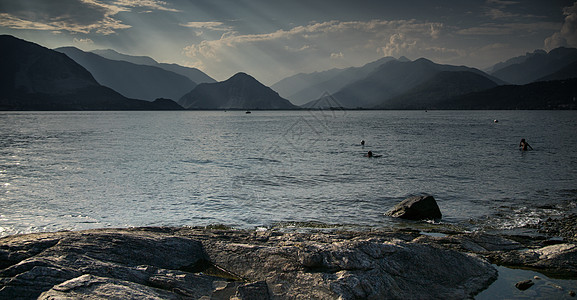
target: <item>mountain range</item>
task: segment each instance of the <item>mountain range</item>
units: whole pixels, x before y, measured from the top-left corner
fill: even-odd
[[[126,97],[151,101],[158,98],[166,98],[176,100],[196,86],[196,83],[192,81],[187,77],[155,66],[136,64],[130,62],[108,59],[94,53],[88,52],[72,47],[64,47],[55,49],[57,51],[65,54],[88,70],[100,84],[111,88],[120,93]]]
[[[557,48],[548,53],[541,50],[499,63],[488,69],[492,73],[487,73],[480,70],[463,66],[440,65],[423,58],[412,61],[405,58],[397,59],[385,58],[362,67],[307,74],[299,74],[280,81],[271,87],[282,89],[288,86],[297,91],[312,90],[316,87],[324,87],[317,78],[322,78],[326,81],[338,77],[354,78],[348,84],[332,86],[321,95],[300,106],[307,108],[332,107],[374,109],[411,109],[459,107],[448,102],[469,94],[488,90],[505,85],[511,85],[511,80],[521,87],[500,90],[493,95],[506,98],[492,107],[502,107],[499,109],[515,109],[521,105],[508,103],[505,91],[515,91],[521,94],[525,94],[524,90],[533,91],[535,86],[523,86],[533,82],[577,78],[577,59],[574,48]],[[562,103],[558,108],[575,107],[571,103],[563,102],[573,98],[570,89],[563,89],[565,94],[556,93]],[[547,103],[543,100],[541,108],[550,109],[555,101]],[[531,107],[539,107],[534,101]],[[289,95],[288,100],[297,102]],[[356,78],[354,74],[362,74]],[[317,89],[317,93],[324,89]],[[514,78],[524,78],[519,80]]]
[[[333,69],[321,72],[308,73],[301,73],[284,79],[272,85],[271,88],[294,103],[300,105],[305,104],[313,99],[317,99],[324,94],[333,94],[343,87],[358,80],[360,80],[367,76],[381,65],[390,61],[397,60],[392,57],[385,57],[360,67],[354,67],[343,69]],[[410,61],[405,57],[400,57],[397,61]]]
[[[217,81],[198,69],[181,66],[177,64],[158,63],[158,62],[151,58],[146,56],[133,56],[122,54],[110,49],[93,50],[91,52],[108,59],[119,61],[124,61],[139,65],[145,65],[157,67],[164,69],[164,70],[179,74],[188,78],[193,82],[197,84],[204,83],[213,83]]]
[[[8,35],[0,35],[0,67],[2,71],[0,75],[0,110],[136,110],[183,109],[173,101],[162,99],[151,102],[127,98],[110,88],[100,85],[94,78],[91,73],[64,54],[46,48]]]
[[[497,64],[492,69],[491,75],[492,75],[506,82],[513,84],[521,85],[539,81],[559,71],[572,63],[577,62],[577,49],[573,48],[568,48],[560,47],[552,50],[548,53],[542,50],[529,53],[524,56],[513,58],[501,64]]]
[[[413,105],[401,103],[400,99],[413,100],[407,95],[427,95],[426,102],[432,102],[442,97],[471,92],[498,85],[499,80],[479,70],[461,66],[442,65],[434,63],[426,59],[422,58],[414,61],[389,61],[381,65],[367,76],[343,87],[332,96],[345,108],[363,108],[368,109],[377,108],[400,109],[409,108]],[[458,76],[451,76],[450,72],[460,72],[459,74],[468,78],[466,85],[460,85],[456,88],[449,90],[448,86],[457,86],[453,80],[460,80]],[[438,93],[438,89],[445,89],[446,92]],[[393,105],[397,102],[401,105]],[[414,99],[421,102],[421,99]]]
[[[539,109],[543,110],[568,109],[577,110],[577,78],[571,78],[562,80],[533,82],[525,85],[504,85],[481,91],[458,96],[444,101],[440,101],[429,108],[436,109],[471,109],[492,110],[505,109],[512,110],[519,109],[526,110]]]
[[[9,36],[0,36],[0,49],[2,73],[0,87],[0,109],[183,109],[297,109],[301,108],[392,109],[574,109],[576,96],[572,78],[577,78],[577,48],[559,48],[546,52],[540,50],[496,64],[485,72],[471,67],[438,64],[424,58],[412,61],[403,57],[396,59],[388,56],[363,66],[290,76],[267,88],[247,73],[238,73],[225,81],[217,82],[197,69],[159,63],[149,57],[124,55],[111,50],[97,50],[92,53],[69,47],[56,49],[61,53]],[[147,106],[144,101],[134,99],[154,100],[153,106]],[[198,86],[191,78],[202,80]],[[291,101],[302,105],[294,106]]]

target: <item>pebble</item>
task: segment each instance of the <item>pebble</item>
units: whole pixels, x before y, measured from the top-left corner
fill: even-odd
[[[533,282],[532,280],[523,280],[525,281],[520,281],[515,284],[515,287],[520,290],[526,290],[535,284]]]

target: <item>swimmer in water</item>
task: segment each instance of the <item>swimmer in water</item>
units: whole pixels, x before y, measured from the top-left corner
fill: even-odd
[[[525,139],[521,139],[519,146],[520,150],[525,151],[530,150],[528,149],[533,150],[533,148],[527,143]]]

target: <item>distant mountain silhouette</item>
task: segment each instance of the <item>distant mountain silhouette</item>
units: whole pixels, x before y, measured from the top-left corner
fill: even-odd
[[[166,101],[162,100],[151,102],[126,98],[113,90],[109,88],[101,86],[88,71],[64,54],[43,47],[8,35],[0,35],[0,70],[0,110],[125,110],[144,109],[148,110],[163,109],[183,109],[173,101]]]
[[[243,73],[237,73],[226,81],[215,83],[206,83],[200,84],[190,92],[182,97],[178,102],[182,106],[187,109],[280,109],[293,109],[298,108],[284,98],[280,97],[278,93],[263,85],[250,75]]]
[[[196,84],[189,79],[181,75],[153,66],[139,65],[127,62],[107,59],[93,53],[83,51],[73,47],[62,47],[54,50],[64,53],[88,70],[100,84],[111,88],[127,97],[151,101],[158,98],[167,98],[176,100],[196,86]]]
[[[540,55],[547,54],[547,52],[543,50],[539,49],[531,53],[528,52],[524,55],[511,58],[503,62],[500,62],[490,67],[485,70],[487,73],[491,74],[509,66],[516,64],[524,63],[527,59],[536,55]]]
[[[159,63],[151,57],[143,56],[134,56],[123,54],[111,49],[97,49],[90,52],[98,55],[107,59],[120,61],[124,61],[140,65],[145,65],[154,66]]]
[[[272,85],[271,88],[276,91],[281,95],[297,104],[303,104],[312,100],[317,99],[326,93],[333,94],[343,87],[355,81],[362,79],[368,75],[381,65],[385,63],[396,59],[392,57],[385,57],[360,67],[354,67],[343,69],[333,69],[321,72],[307,73],[301,73],[284,79]],[[398,61],[409,61],[406,57],[401,57]]]
[[[213,83],[217,81],[207,75],[203,72],[195,68],[184,67],[177,64],[173,64],[159,63],[155,60],[149,57],[145,56],[133,56],[120,53],[110,49],[105,49],[103,50],[95,50],[91,52],[101,56],[108,59],[122,61],[130,62],[136,64],[153,66],[162,68],[162,69],[176,73],[188,77],[192,81],[198,84],[201,83]]]
[[[536,51],[523,57],[514,58],[510,60],[517,62],[498,69],[490,74],[506,82],[513,84],[525,84],[537,81],[558,71],[577,60],[577,49],[573,48],[564,48],[562,47],[551,50],[548,54],[544,51]]]
[[[433,107],[439,102],[447,100],[457,96],[473,92],[481,91],[496,87],[497,85],[495,82],[482,75],[468,71],[441,71],[428,80],[407,91],[400,96],[387,100],[380,104],[375,108],[382,109],[425,109]]]
[[[344,87],[333,95],[334,99],[340,103],[342,107],[349,108],[370,108],[386,106],[387,101],[394,98],[401,99],[406,99],[406,101],[414,101],[414,99],[402,98],[403,94],[412,92],[424,95],[425,87],[419,86],[432,79],[441,72],[468,72],[479,75],[475,77],[469,76],[468,81],[464,87],[455,87],[451,93],[463,92],[468,87],[474,89],[465,92],[476,90],[481,86],[486,85],[486,79],[498,84],[503,82],[477,69],[462,66],[440,65],[423,58],[417,60],[405,62],[397,61],[390,61],[381,65],[374,71],[366,77],[360,80],[354,82]],[[444,84],[449,86],[456,86],[450,81],[459,79],[454,76],[449,76],[445,75],[437,78],[437,82],[442,79],[446,81],[434,85]],[[474,78],[481,80],[478,84],[470,83]],[[444,94],[450,93],[445,90]],[[427,87],[434,90],[432,86]],[[411,91],[413,88],[418,90]]]
[[[538,79],[537,81],[544,81],[561,80],[566,79],[577,78],[577,61],[574,62],[564,67],[553,73]]]
[[[438,103],[434,108],[441,109],[479,109],[488,110],[539,109],[543,110],[558,109],[577,109],[577,78],[564,80],[536,82],[524,85],[505,85],[482,91],[459,96],[449,100]]]

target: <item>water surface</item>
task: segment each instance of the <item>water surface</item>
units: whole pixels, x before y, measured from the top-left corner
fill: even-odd
[[[0,236],[17,233],[103,227],[147,226],[170,226],[222,224],[244,228],[282,224],[332,224],[376,227],[400,225],[396,221],[384,216],[385,211],[409,195],[431,194],[436,198],[443,213],[443,222],[474,230],[507,230],[533,223],[548,215],[563,215],[575,210],[577,200],[577,112],[562,111],[254,111],[250,115],[240,111],[186,111],[182,112],[1,112],[0,118]],[[517,150],[521,137],[526,139],[535,150],[524,152]],[[384,156],[379,158],[362,157],[369,150]]]

